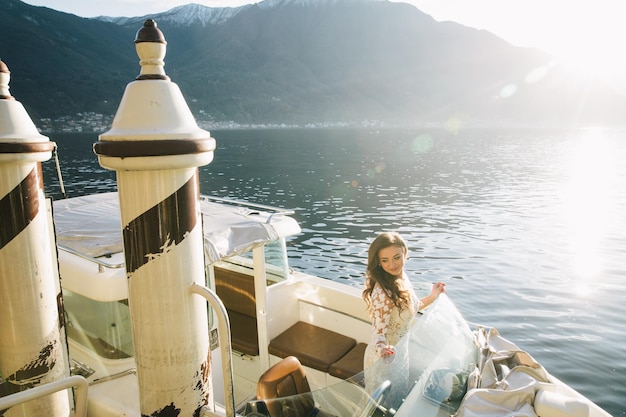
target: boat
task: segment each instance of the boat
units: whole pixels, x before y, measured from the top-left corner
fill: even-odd
[[[410,333],[398,346],[410,354],[411,385],[397,405],[385,406],[385,396],[394,386],[394,377],[374,391],[367,391],[363,384],[363,353],[370,336],[371,324],[358,287],[298,272],[289,267],[286,246],[287,239],[302,231],[288,210],[203,196],[201,202],[207,287],[215,291],[227,313],[230,328],[220,328],[219,307],[208,306],[215,402],[214,407],[218,415],[262,416],[314,414],[288,414],[308,403],[319,415],[474,416],[519,415],[608,417],[603,410],[551,375],[528,354],[500,336],[494,328],[469,325],[445,294],[433,305],[418,315]],[[88,382],[87,416],[96,417],[139,415],[139,388],[133,349],[127,282],[117,193],[113,192],[56,200],[52,204],[65,311],[66,329],[73,374],[84,376]],[[308,382],[309,390],[298,394],[270,399],[257,396],[265,374],[295,356]],[[375,365],[382,373],[388,364],[381,361]],[[416,291],[426,294],[430,287],[426,285]]]
[[[36,361],[13,360],[11,373],[0,379],[0,414],[13,416],[13,407],[73,387],[73,415],[95,417],[151,415],[155,417],[186,416],[325,416],[470,417],[477,416],[606,417],[610,414],[553,376],[530,356],[487,325],[469,325],[445,294],[415,317],[410,331],[396,346],[395,361],[381,361],[363,371],[363,354],[371,333],[371,323],[359,288],[291,269],[287,253],[287,240],[301,231],[290,210],[197,195],[197,166],[210,162],[215,141],[196,125],[181,95],[163,71],[164,38],[149,19],[135,40],[142,64],[142,74],[128,87],[112,128],[94,148],[105,168],[133,171],[117,192],[79,196],[41,203],[37,163],[50,157],[52,144],[36,132],[34,125],[8,93],[8,70],[0,71],[3,117],[20,123],[6,123],[8,140],[0,150],[8,172],[24,162],[26,167],[11,175],[11,198],[2,199],[3,229],[12,229],[4,238],[3,266],[37,266],[18,275],[35,281],[45,270],[38,266],[54,258],[60,284],[48,284],[46,309],[38,309],[43,302],[17,284],[9,272],[0,277],[16,292],[0,294],[13,302],[19,292],[39,313],[7,311],[20,324],[44,320],[55,336],[54,344],[67,344],[64,354],[59,348],[53,361],[67,360],[67,375],[52,375],[51,348],[37,357],[41,344],[31,347]],[[193,251],[194,266],[177,270],[200,276],[175,285],[162,281],[151,287],[142,280],[169,275],[159,269],[173,253],[178,267],[189,259]],[[132,233],[162,226],[160,215],[168,225],[185,224],[171,237],[169,229],[139,249]],[[364,385],[366,371],[383,377],[375,387]],[[144,184],[134,183],[124,196],[122,190],[135,178],[157,186],[147,192]],[[7,340],[22,330],[13,326],[0,326]],[[418,295],[430,293],[429,284],[415,288]],[[172,380],[176,389],[159,391],[159,384],[167,385]],[[58,413],[40,411],[37,415],[67,415],[61,406]],[[176,293],[181,305],[165,299],[169,293]],[[11,357],[22,347],[6,344]],[[33,256],[21,262],[12,256],[25,253]],[[143,226],[127,232],[139,216]],[[178,333],[183,321],[194,323]],[[158,171],[160,182],[148,177]],[[183,337],[185,349],[177,351]],[[22,204],[27,210],[11,210]],[[164,181],[167,169],[173,174]],[[130,218],[124,208],[134,211]]]

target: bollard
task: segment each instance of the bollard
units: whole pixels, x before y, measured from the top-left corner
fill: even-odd
[[[14,99],[9,92],[10,73],[6,65],[0,60],[0,369],[12,392],[17,392],[69,377],[69,365],[61,316],[62,306],[59,280],[50,219],[47,213],[40,163],[51,158],[55,144],[39,133],[21,103]],[[18,405],[6,412],[4,416],[68,416],[70,411],[70,398],[67,392],[59,392],[49,396]]]
[[[148,19],[137,33],[135,44],[140,59],[141,71],[137,79],[127,85],[110,130],[102,134],[93,146],[102,167],[116,171],[120,205],[134,349],[137,365],[141,414],[145,416],[198,416],[203,411],[214,411],[209,350],[207,309],[205,300],[192,294],[189,289],[193,284],[204,285],[203,243],[199,201],[198,167],[210,163],[216,143],[208,132],[198,127],[177,85],[164,72],[165,39],[154,21]]]

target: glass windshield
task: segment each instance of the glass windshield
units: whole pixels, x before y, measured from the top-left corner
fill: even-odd
[[[132,334],[129,309],[127,300],[104,302],[96,301],[72,292],[67,289],[63,289],[66,326],[68,337],[95,352],[101,357],[109,359],[121,359],[133,356]]]
[[[288,276],[288,263],[286,249],[285,239],[283,238],[268,243],[263,246],[265,258],[267,285],[285,280]],[[230,264],[238,265],[251,270],[253,269],[253,252],[249,251],[237,255],[226,258],[224,260],[215,262],[214,265],[219,266]],[[250,275],[254,274],[250,271]]]
[[[278,282],[287,279],[289,270],[285,239],[281,237],[281,239],[271,242],[264,247],[267,272],[269,277],[271,275],[271,281]]]
[[[329,387],[293,396],[270,399],[266,399],[262,401],[249,401],[244,412],[244,416],[251,417],[271,416],[296,417],[315,416],[319,417],[338,416],[372,416],[377,407],[377,401],[369,395],[358,382],[351,379],[341,382]]]

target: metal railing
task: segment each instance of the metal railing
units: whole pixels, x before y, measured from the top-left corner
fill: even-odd
[[[295,211],[291,209],[280,208],[274,206],[266,205],[239,200],[235,200],[226,198],[203,195],[201,195],[201,201],[212,202],[226,204],[252,209],[256,209],[265,211],[270,213],[266,223],[271,223],[272,218],[276,215],[280,216],[283,215],[291,215],[295,213]]]
[[[235,417],[234,379],[232,360],[232,350],[230,330],[230,325],[227,311],[223,303],[214,291],[206,287],[193,283],[189,289],[191,293],[201,295],[213,307],[216,313],[218,321],[218,328],[221,352],[222,354],[222,370],[224,378],[223,384],[224,389],[226,417]]]
[[[124,262],[118,263],[110,263],[105,261],[100,258],[96,258],[77,251],[66,246],[59,244],[58,247],[59,249],[76,256],[94,263],[98,265],[99,272],[104,272],[104,268],[113,269],[117,269],[126,267]]]
[[[48,383],[31,388],[25,391],[23,391],[0,398],[0,415],[5,410],[22,403],[47,396],[59,391],[74,388],[75,406],[75,417],[85,417],[87,409],[87,401],[88,383],[86,379],[81,376],[76,375]]]

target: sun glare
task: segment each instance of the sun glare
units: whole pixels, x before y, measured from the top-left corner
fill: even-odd
[[[619,87],[620,82],[626,92],[626,83],[622,83],[623,74],[626,69],[626,55],[622,51],[624,32],[621,13],[617,13],[614,3],[603,0],[599,0],[592,5],[585,2],[553,2],[550,11],[551,20],[542,20],[542,34],[537,35],[536,43],[543,43],[544,49],[555,55],[557,59],[568,66],[579,75]],[[553,16],[559,16],[559,12],[562,17],[555,20]]]
[[[574,289],[578,291],[586,291],[604,269],[601,245],[601,241],[609,226],[610,215],[607,211],[611,204],[611,180],[614,161],[611,150],[600,129],[590,129],[580,140],[573,154],[569,167],[569,181],[565,189],[565,202],[564,213],[571,251],[571,266],[576,283]]]
[[[615,46],[605,40],[598,39],[596,42],[589,40],[582,41],[578,44],[574,45],[570,48],[563,48],[560,53],[558,59],[568,67],[572,69],[576,74],[604,82],[610,85],[619,85],[626,65],[626,57],[622,54],[618,54]]]
[[[479,29],[486,29],[516,46],[539,48],[549,53],[572,70],[572,75],[598,81],[602,81],[622,92],[626,93],[626,82],[623,76],[626,71],[626,55],[623,51],[623,41],[626,37],[626,27],[623,23],[623,14],[621,2],[616,0],[575,1],[567,0],[512,0],[508,1],[496,0],[477,0],[470,2],[463,0],[432,1],[424,0],[393,0],[411,3],[440,21],[450,20]]]

